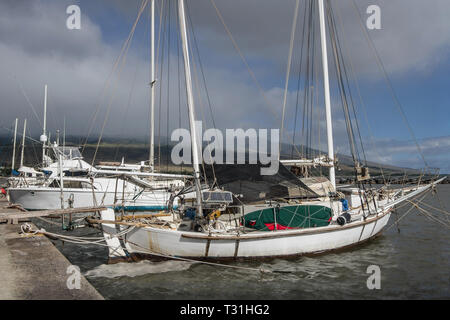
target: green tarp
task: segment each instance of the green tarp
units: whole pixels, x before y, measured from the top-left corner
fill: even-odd
[[[274,207],[256,211],[249,213],[244,216],[244,226],[250,228],[262,231],[270,231],[275,229],[275,216],[276,218],[276,226],[277,230],[306,228],[315,227],[320,227],[329,225],[332,215],[332,211],[329,207],[314,205],[293,205],[295,206]]]

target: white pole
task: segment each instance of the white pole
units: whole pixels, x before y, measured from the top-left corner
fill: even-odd
[[[150,91],[150,125],[151,129],[150,136],[150,155],[149,164],[153,172],[154,169],[154,131],[155,133],[154,126],[155,123],[154,118],[155,96],[155,85],[156,81],[155,76],[155,41],[154,37],[155,33],[155,0],[151,0],[151,58]]]
[[[47,105],[47,83],[44,88],[44,110],[43,129],[43,133],[40,140],[43,144],[42,149],[42,158],[43,166],[45,166],[45,149],[47,140],[46,131],[46,123]]]
[[[64,209],[64,194],[63,190],[64,186],[63,181],[63,173],[62,160],[62,156],[60,152],[59,155],[59,167],[60,185],[60,193],[61,209]]]
[[[17,128],[18,124],[18,120],[16,117],[15,121],[14,138],[13,145],[13,149],[12,162],[11,169],[14,170],[15,166],[15,160],[16,144]],[[12,170],[11,173],[12,175]]]
[[[197,216],[203,217],[202,206],[201,187],[200,178],[199,157],[197,143],[197,138],[195,122],[194,102],[192,90],[192,83],[190,65],[188,43],[186,28],[186,24],[184,4],[184,0],[179,0],[179,9],[180,31],[182,41],[185,69],[185,73],[187,93],[187,98],[189,114],[191,141],[192,146],[193,162],[194,175],[196,187],[197,205]]]
[[[320,23],[321,44],[322,50],[322,59],[324,79],[324,89],[325,103],[326,115],[327,129],[328,151],[328,156],[330,161],[334,161],[334,153],[333,140],[331,106],[330,98],[329,77],[328,65],[327,52],[326,33],[325,24],[325,18],[324,5],[323,0],[318,0],[319,7]],[[334,189],[336,188],[335,173],[335,169],[334,164],[329,169],[329,177]]]
[[[26,133],[27,119],[25,119],[24,122],[23,134],[22,141],[22,147],[21,156],[20,167],[23,167],[24,157],[24,151],[25,143]]]
[[[65,151],[65,147],[66,131],[66,118],[64,115],[63,130],[63,154]]]

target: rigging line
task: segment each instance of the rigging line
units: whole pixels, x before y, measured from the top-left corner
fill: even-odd
[[[156,85],[159,81],[160,92],[159,97],[160,100],[161,98],[161,92],[162,82],[157,80],[156,78],[159,66],[159,61],[160,47],[162,27],[163,19],[165,19],[165,15],[163,18],[163,13],[164,5],[165,1],[161,1],[161,6],[159,10],[159,18],[158,37],[156,49],[156,56],[154,61],[155,79],[155,83],[152,85]],[[159,142],[158,151],[159,149],[158,159],[159,163],[158,164],[160,170],[160,139],[158,136],[158,144]],[[151,149],[151,143],[151,137],[149,134],[149,145]],[[157,0],[150,0],[155,2],[156,7],[158,7],[158,2],[155,1]],[[149,118],[150,122],[149,123],[151,122],[150,115],[150,109],[149,112]],[[153,135],[155,131],[154,128],[152,128],[153,133]],[[155,163],[153,158],[153,164],[155,168]],[[161,105],[159,108],[159,113],[161,109]],[[160,117],[159,120],[158,127],[160,124]],[[162,71],[160,75],[162,78]],[[150,12],[151,10],[151,5],[150,7]],[[153,124],[155,123],[153,120]],[[155,169],[154,167],[153,170]]]
[[[155,66],[155,70],[158,70],[158,67],[157,67],[159,59],[161,34],[162,30],[162,23],[164,18],[165,20],[165,15],[163,18],[163,13],[164,5],[165,1],[161,1],[161,6],[159,14],[159,19],[158,38],[156,51]],[[150,0],[153,1],[157,1],[155,0]],[[157,5],[157,2],[154,3]]]
[[[294,47],[295,33],[297,26],[297,21],[299,9],[299,0],[296,0],[296,3],[294,11],[294,17],[292,25],[289,50],[288,57],[288,62],[286,72],[285,87],[282,108],[282,114],[280,134],[280,138],[282,141],[283,137],[284,123],[287,98],[288,89],[292,58],[293,49]],[[282,144],[280,140],[279,147],[279,152],[278,156],[280,159],[281,153],[281,148]]]
[[[360,26],[361,26],[366,39],[373,51],[377,62],[382,71],[383,75],[385,79],[392,96],[394,103],[398,108],[407,127],[415,143],[419,153],[426,167],[430,167],[429,166],[425,158],[421,148],[411,127],[401,104],[396,94],[391,81],[386,70],[378,52],[371,38],[362,21],[362,18],[359,10],[354,0],[352,0],[353,6],[359,18]]]
[[[315,68],[316,62],[317,61],[316,56],[316,51],[317,47],[316,43],[318,40],[316,36],[317,27],[315,23],[313,27],[313,31],[312,44],[313,44],[312,49],[311,72],[311,83],[310,94],[311,92],[310,101],[310,106],[309,129],[309,150],[310,154],[309,155],[312,159],[314,156],[312,148],[313,129],[314,107],[315,89],[317,93],[317,87],[314,86],[317,80],[316,75],[317,77],[317,68]]]
[[[160,85],[159,89],[160,93],[159,96],[158,129],[158,169],[161,170],[161,129],[162,107],[162,99],[163,95],[162,95],[164,75],[163,70],[164,70],[165,50],[165,45],[166,33],[167,27],[166,29],[167,13],[167,8],[164,12],[162,27],[161,55],[160,74]]]
[[[177,46],[177,63],[178,83],[178,123],[180,130],[181,128],[181,77],[181,70],[180,66],[181,60],[180,47],[179,42],[180,44],[180,37],[179,16],[179,11],[175,9],[176,13],[176,20],[177,26],[176,31],[177,29],[177,42],[176,40]],[[183,163],[181,163],[180,169],[180,173],[184,172],[183,171]]]
[[[411,206],[404,214],[388,227],[385,230],[385,232],[391,229],[393,226],[398,225],[398,222],[408,215],[414,208],[414,206]],[[419,200],[419,201],[423,200],[427,195],[427,193]],[[406,202],[405,206],[407,204]],[[404,206],[403,204],[402,208]]]
[[[118,72],[118,81],[120,78],[120,76],[124,66],[129,48],[130,48],[132,38],[133,38],[136,27],[141,16],[148,2],[148,0],[144,0],[145,2],[142,6],[139,12],[132,29],[130,35],[128,43],[122,58],[121,64],[120,68]],[[109,103],[103,124],[101,130],[100,136],[98,140],[94,155],[92,160],[92,164],[91,164],[93,167],[96,157],[103,135],[104,129],[108,120],[111,109],[114,96],[112,93]]]
[[[426,206],[432,209],[447,215],[450,215],[450,212],[445,211],[435,207],[426,203],[422,202],[421,203],[421,204]]]
[[[347,132],[350,140],[350,144],[352,155],[356,165],[357,163],[355,159],[359,160],[359,155],[356,148],[354,132],[349,111],[346,90],[345,84],[343,76],[343,70],[345,66],[343,62],[342,52],[341,52],[338,41],[339,41],[336,28],[336,27],[334,22],[330,4],[328,0],[328,9],[327,11],[330,30],[335,57],[335,64],[340,92],[346,122],[347,128]]]
[[[346,90],[342,71],[341,70],[341,64],[344,69],[345,67],[339,43],[339,39],[333,17],[330,1],[328,1],[327,12],[328,23],[330,31],[331,39],[335,60],[335,66],[338,79],[338,83],[345,119],[351,152],[354,163],[354,167],[355,181],[358,181],[358,175],[357,168],[360,163],[360,159],[359,154],[356,148],[354,132],[349,111]],[[364,193],[364,197],[366,201],[368,211],[370,215],[370,206],[368,202],[365,190],[365,187],[363,183],[359,183],[361,188],[358,189],[359,196],[362,204],[363,204],[362,193]],[[364,220],[366,217],[364,214]]]
[[[334,18],[334,11],[330,1],[329,3],[329,7],[331,18],[334,28],[336,35],[336,39],[339,52],[341,57],[344,74],[347,85],[350,101],[350,105],[352,108],[353,113],[356,125],[356,131],[357,131],[361,146],[361,148],[364,158],[366,166],[367,164],[367,160],[359,126],[359,123],[355,107],[355,104],[353,100],[353,96],[346,66],[340,39],[338,34],[339,32],[336,22]],[[344,38],[344,48],[346,45],[344,36]],[[359,153],[358,156],[359,158]]]
[[[367,109],[363,99],[362,98],[361,91],[359,86],[358,81],[353,62],[352,61],[351,56],[349,60],[350,62],[350,66],[353,76],[359,99],[362,106],[363,113],[369,133],[371,139],[372,145],[373,146],[376,153],[381,161],[381,157],[375,145],[374,137],[372,131],[370,124],[368,120]],[[344,28],[343,21],[339,6],[337,6],[337,15],[343,31]],[[384,171],[380,163],[379,167],[385,185],[387,183],[386,179],[384,175]],[[348,46],[344,36],[344,46],[349,56],[351,54]]]
[[[304,84],[303,95],[302,121],[302,126],[300,142],[301,140],[301,151],[302,157],[305,157],[304,151],[305,147],[304,137],[305,135],[305,122],[307,103],[308,90],[307,89],[309,86],[309,64],[310,50],[311,24],[312,14],[311,10],[312,6],[312,0],[309,1],[310,6],[309,7],[308,26],[306,46],[306,72]]]
[[[168,172],[169,166],[169,125],[170,103],[170,71],[171,49],[171,1],[169,0],[168,3],[168,38],[167,67],[167,99],[166,122],[166,148],[168,148],[166,152],[166,169]]]
[[[367,165],[367,161],[359,127],[358,119],[356,113],[355,106],[352,93],[346,65],[341,44],[341,41],[339,37],[338,30],[336,22],[334,18],[334,11],[330,1],[328,1],[329,4],[330,20],[333,26],[333,30],[336,37],[337,51],[339,54],[342,65],[342,69],[345,81],[344,86],[346,83],[347,87],[348,95],[350,99],[350,105],[352,109],[356,125],[356,131],[358,135],[361,145],[361,149],[363,154],[366,165]],[[353,138],[355,142],[355,148],[357,153],[358,161],[361,161],[359,151],[356,147],[356,140],[354,136],[353,121],[352,123],[350,113],[349,115],[350,122],[352,126]]]
[[[192,57],[191,58],[193,71],[193,75],[194,83],[196,87],[197,90],[196,90],[200,113],[201,113],[202,123],[207,127],[205,119],[205,115],[204,109],[203,100],[200,93],[200,86],[199,84],[197,68],[195,56],[195,51],[194,49],[191,53]],[[202,164],[201,162],[203,177],[207,186],[209,186],[207,177],[206,172],[204,159],[202,159]],[[210,157],[212,157],[211,150],[209,150],[210,152]],[[199,146],[202,146],[202,143],[200,141]],[[197,51],[197,58],[199,58],[199,55]],[[193,30],[191,27],[190,31],[193,32]],[[192,25],[192,22],[188,24]],[[190,36],[192,35],[187,35]]]
[[[148,29],[147,27],[148,33],[146,39],[150,40],[149,41],[149,52],[150,60],[149,67],[150,71],[149,78],[149,100],[148,117],[148,121],[146,127],[146,133],[148,133],[148,142],[149,158],[148,162],[149,166],[153,166],[150,170],[154,170],[154,123],[153,118],[154,120],[155,94],[156,77],[155,66],[155,59],[154,55],[155,51],[154,44],[154,36],[155,32],[154,28],[156,19],[155,19],[153,3],[149,4]],[[152,57],[153,59],[153,65],[152,62]],[[152,112],[152,107],[153,109],[153,115]]]
[[[215,9],[216,12],[218,17],[223,25],[232,43],[242,60],[246,67],[248,72],[258,88],[270,111],[278,118],[279,114],[274,111],[272,106],[266,96],[264,91],[258,81],[255,75],[251,69],[247,61],[238,46],[228,27],[225,22],[223,17],[218,9],[214,0],[210,0]]]
[[[25,138],[37,143],[41,144],[43,143],[35,139],[30,136],[27,136],[26,134]],[[13,129],[2,126],[0,128],[8,131],[13,133],[14,131]],[[18,133],[16,134],[22,137],[24,135],[20,133]]]
[[[206,124],[204,113],[204,108],[199,89],[198,77],[196,64],[195,59],[192,59],[193,77],[198,90],[194,90],[197,92],[198,102],[201,115],[202,119],[202,123]],[[208,185],[209,186],[207,177],[206,172],[204,159],[202,159],[201,166],[202,164],[203,175],[206,185]],[[201,141],[200,143],[200,147],[202,145]],[[210,151],[210,155],[211,157],[211,153]]]
[[[34,107],[26,93],[21,82],[20,81],[16,76],[16,75],[11,74],[12,78],[14,78],[16,81],[19,87],[22,94],[31,108],[39,123],[42,127],[42,123],[38,116],[36,111]]]
[[[298,80],[297,85],[296,104],[294,120],[294,126],[292,142],[291,157],[292,159],[293,157],[294,149],[296,150],[299,156],[301,156],[300,152],[297,149],[295,145],[295,139],[297,127],[298,114],[299,98],[300,87],[303,57],[304,50],[303,52],[306,27],[305,28],[306,21],[307,5],[305,1],[303,20],[303,28],[302,39],[300,47],[300,58],[299,65]]]
[[[191,17],[189,5],[186,2],[189,24],[191,27],[191,32],[194,44],[194,51],[197,55],[198,65],[199,65],[207,100],[212,122],[214,129],[217,129],[212,109],[211,99],[209,93],[207,86],[205,74],[198,44],[197,39],[195,33],[194,25]],[[215,172],[214,163],[211,163],[211,167],[214,179],[213,183],[211,187],[217,184],[217,178]],[[199,93],[200,87],[198,83],[197,69],[196,71],[195,60],[194,63],[194,67],[195,77],[197,85],[198,91]],[[206,171],[204,165],[204,158],[202,163],[205,177],[206,184],[208,184],[206,177]],[[202,117],[203,121],[206,126],[206,122],[203,113],[203,105],[201,105]],[[209,155],[211,160],[212,156],[211,149],[209,149]],[[199,99],[201,102],[200,94]]]
[[[302,157],[306,157],[304,151],[306,142],[303,141],[305,136],[305,120],[307,109],[307,105],[309,90],[308,91],[309,86],[310,68],[310,54],[311,38],[313,14],[314,2],[310,0],[309,3],[308,30],[307,35],[306,50],[307,54],[306,59],[306,72],[304,88],[303,102],[302,123],[302,132],[300,140],[302,144],[301,147],[301,151]]]
[[[125,110],[125,113],[123,121],[121,122],[122,126],[121,131],[121,137],[123,136],[128,117],[129,111],[131,106],[132,96],[134,92],[137,75],[139,70],[139,66],[137,63],[136,66],[134,73],[133,80],[132,80],[129,94]],[[114,157],[114,161],[116,161],[121,145],[119,144],[116,149],[116,151]],[[147,37],[150,32],[147,28],[143,29],[148,31]],[[151,6],[149,6],[150,11],[151,13]],[[145,30],[143,33],[145,34]],[[149,130],[146,131],[149,132]],[[150,25],[150,20],[149,23]]]
[[[131,104],[132,96],[134,91],[137,75],[139,68],[138,69],[139,64],[136,64],[136,68],[135,70],[133,79],[131,83],[131,86],[126,106],[125,113],[123,121],[121,121],[122,126],[121,131],[121,137],[123,136],[126,124],[128,117],[129,111]],[[116,152],[114,158],[114,162],[117,159],[120,147],[120,143],[116,148]]]
[[[191,29],[192,31],[191,32],[193,36],[194,44],[197,53],[198,61],[203,80],[206,95],[213,125],[213,129],[214,127],[216,130],[216,125],[212,109],[212,105],[208,89],[202,61],[198,44],[197,39],[195,32],[195,28],[193,22],[191,18],[190,9],[188,3],[186,3],[188,18],[190,22]]]
[[[405,200],[409,202],[416,208],[426,217],[431,220],[441,224],[448,228],[450,228],[450,225],[449,225],[445,222],[435,217],[429,212],[422,208],[416,203],[413,202],[409,200]]]
[[[112,69],[109,74],[105,83],[102,90],[101,97],[97,105],[93,116],[90,121],[91,122],[82,148],[81,153],[83,153],[88,142],[89,137],[95,124],[96,119],[105,96],[111,82],[112,76],[117,68],[127,46],[131,36],[134,31],[130,30],[127,38],[122,46],[118,56],[115,61]],[[148,0],[142,0],[141,5],[142,11],[144,7],[144,1],[147,5]],[[136,25],[136,20],[135,23]]]
[[[345,117],[345,121],[346,125],[347,133],[349,140],[350,148],[355,165],[356,167],[357,162],[355,146],[354,139],[354,135],[351,124],[350,119],[346,97],[346,93],[345,88],[343,81],[341,69],[340,58],[338,51],[337,50],[335,29],[334,31],[332,23],[330,20],[330,14],[329,9],[327,11],[328,23],[330,31],[330,35],[335,61],[336,74],[338,79],[338,86],[341,98],[342,105]]]
[[[317,141],[318,139],[317,146],[318,146],[316,151],[318,151],[314,157],[318,156],[320,159],[321,155],[321,149],[320,145],[321,141],[321,130],[320,125],[322,117],[323,112],[321,108],[319,108],[319,70],[321,59],[316,59],[316,67],[314,68],[315,72],[315,80],[316,78],[315,85],[315,92],[316,102],[315,102],[317,110],[317,130],[318,136]],[[319,168],[320,170],[321,172],[322,167],[321,165]],[[323,174],[320,172],[320,176],[321,175]]]

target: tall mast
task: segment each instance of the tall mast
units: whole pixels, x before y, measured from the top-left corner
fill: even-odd
[[[16,117],[15,122],[14,136],[13,145],[13,149],[12,160],[11,169],[14,170],[15,166],[15,160],[16,144],[17,128],[18,124],[18,120]],[[11,172],[12,174],[12,171]]]
[[[151,55],[150,80],[150,125],[151,129],[150,136],[150,155],[149,164],[153,172],[154,169],[154,123],[155,125],[154,117],[155,95],[155,47],[154,49],[155,41],[154,37],[155,33],[155,0],[151,0],[151,29],[150,34],[151,32],[151,37],[150,42],[151,52],[150,57]]]
[[[22,141],[21,159],[20,163],[20,167],[23,167],[24,157],[24,151],[25,143],[26,133],[27,119],[25,119],[24,122],[23,134]]]
[[[47,83],[44,88],[44,110],[43,129],[43,134],[41,135],[40,140],[42,143],[42,158],[43,166],[45,166],[45,149],[47,140],[46,131],[46,124],[47,104]]]
[[[63,154],[65,150],[66,132],[66,118],[64,115],[63,128]]]
[[[194,102],[192,90],[192,82],[190,64],[188,42],[186,28],[185,10],[184,5],[184,0],[179,0],[179,8],[180,31],[182,42],[185,68],[185,72],[187,95],[188,108],[189,112],[190,130],[193,159],[193,166],[196,189],[197,205],[197,217],[203,217],[202,206],[201,187],[200,178],[199,157],[197,143],[197,138],[195,122]]]
[[[321,40],[322,54],[322,60],[324,80],[324,92],[325,102],[326,116],[327,130],[328,152],[328,158],[334,162],[334,151],[333,140],[331,106],[330,97],[329,78],[326,35],[325,20],[324,4],[323,0],[318,0],[319,9],[320,27]],[[334,189],[336,188],[335,173],[335,169],[334,164],[329,168],[329,177]]]

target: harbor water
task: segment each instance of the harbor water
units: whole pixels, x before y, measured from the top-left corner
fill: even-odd
[[[435,222],[415,209],[399,221],[399,227],[393,224],[397,216],[401,218],[411,205],[407,205],[392,215],[387,227],[381,236],[365,244],[337,253],[331,253],[315,256],[263,261],[226,263],[230,265],[252,268],[261,268],[280,272],[262,273],[252,270],[231,268],[179,261],[123,263],[110,265],[106,264],[108,251],[106,247],[91,245],[84,246],[53,241],[59,250],[68,258],[71,263],[78,266],[89,281],[106,299],[268,299],[429,299],[450,299],[450,233],[448,227]],[[434,207],[450,211],[450,185],[438,185],[436,194],[429,193],[423,201]],[[368,283],[373,272],[370,266],[380,267],[380,289],[369,289]],[[64,233],[61,228],[36,219],[35,224],[49,231]],[[96,229],[80,228],[70,234],[102,236]],[[450,216],[435,211],[438,218],[450,225]]]

